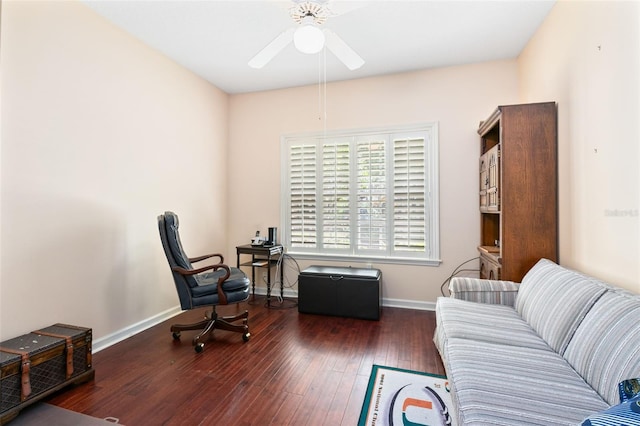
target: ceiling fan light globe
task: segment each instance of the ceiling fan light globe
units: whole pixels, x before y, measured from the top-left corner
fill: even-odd
[[[300,52],[308,54],[314,54],[319,52],[323,49],[325,42],[325,37],[322,31],[317,26],[310,24],[304,24],[296,29],[293,37],[295,46]]]

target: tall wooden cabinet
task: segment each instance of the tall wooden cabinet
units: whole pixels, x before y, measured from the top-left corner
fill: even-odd
[[[527,271],[541,258],[546,258],[557,262],[558,253],[557,242],[558,237],[557,166],[557,115],[555,102],[501,106],[497,108],[489,118],[481,123],[478,130],[480,137],[479,187],[481,239],[478,249],[480,254],[480,278],[499,279],[520,282]]]

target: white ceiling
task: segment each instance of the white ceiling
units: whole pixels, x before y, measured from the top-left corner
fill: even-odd
[[[326,81],[337,81],[430,68],[494,60],[516,58],[554,5],[555,0],[475,0],[469,1],[447,0],[383,0],[363,1],[329,0],[330,7],[336,12],[353,8],[348,12],[329,18],[324,26],[334,31],[366,61],[360,69],[351,72],[329,52],[311,55],[301,53],[291,44],[262,69],[251,69],[246,63],[281,32],[296,25],[287,12],[293,1],[203,0],[81,0],[88,6],[115,24],[228,93],[241,93],[298,86],[318,83],[324,67],[320,58],[326,56]]]

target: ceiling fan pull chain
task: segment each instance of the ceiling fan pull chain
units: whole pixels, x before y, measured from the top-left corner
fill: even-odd
[[[327,127],[327,69],[326,52],[326,48],[322,50],[323,73],[323,87],[324,91],[323,96],[324,120],[323,128],[325,140],[326,139]]]
[[[323,105],[322,96],[322,62],[321,55],[318,55],[318,119],[319,121],[323,121],[323,113],[322,115],[323,108],[322,103]]]

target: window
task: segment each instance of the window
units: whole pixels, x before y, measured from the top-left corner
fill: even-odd
[[[437,122],[423,125],[390,129],[285,136],[282,140],[283,165],[282,212],[283,243],[290,253],[300,255],[374,259],[394,261],[400,260],[439,263],[438,213]]]

